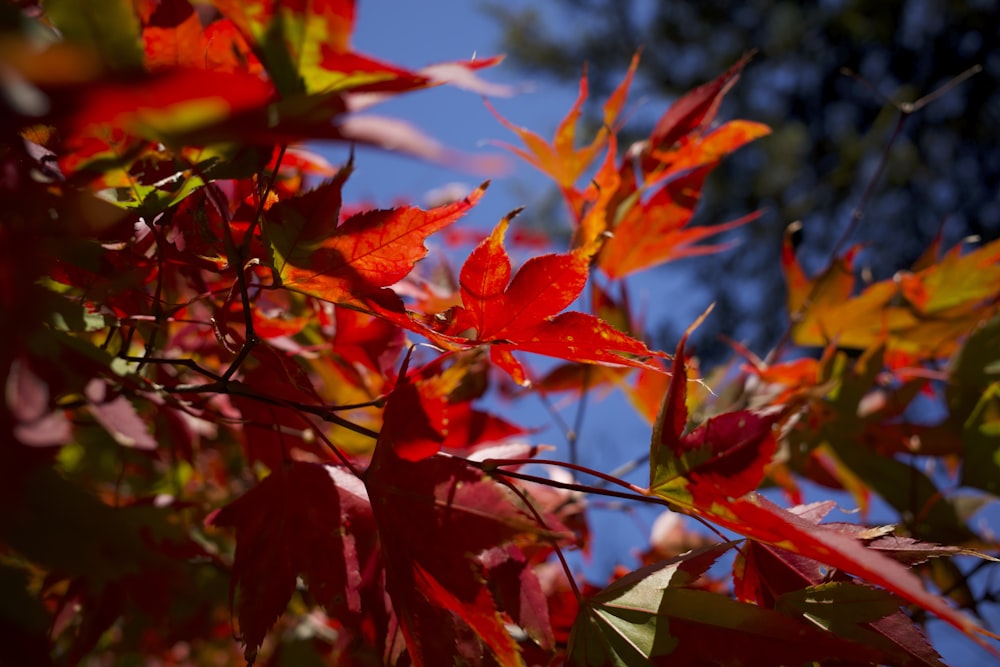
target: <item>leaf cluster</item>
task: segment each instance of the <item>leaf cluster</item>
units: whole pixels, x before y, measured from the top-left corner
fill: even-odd
[[[558,184],[574,229],[570,248],[536,255],[516,268],[507,249],[508,215],[453,268],[425,273],[427,244],[476,208],[488,184],[434,208],[365,209],[342,201],[355,157],[335,168],[301,146],[307,140],[335,140],[484,168],[491,162],[453,154],[405,124],[366,111],[391,96],[447,83],[489,94],[504,92],[476,75],[499,58],[406,69],[352,50],[353,1],[112,0],[93,12],[55,0],[2,10],[2,44],[7,61],[0,159],[0,317],[6,329],[0,367],[5,386],[0,457],[0,632],[8,658],[39,665],[134,661],[232,662],[239,638],[246,664],[677,664],[942,664],[908,611],[930,612],[996,653],[977,623],[947,600],[964,591],[959,567],[920,568],[931,557],[965,555],[991,561],[992,537],[975,530],[959,496],[937,486],[943,480],[997,495],[998,244],[928,255],[896,278],[857,289],[848,251],[808,277],[788,245],[784,262],[793,327],[767,362],[750,356],[717,396],[705,391],[683,336],[672,354],[649,348],[627,298],[626,279],[653,266],[722,249],[702,241],[754,219],[754,214],[711,227],[690,226],[706,177],[725,156],[769,131],[751,120],[716,121],[720,103],[750,61],[748,57],[670,106],[646,138],[620,153],[621,118],[638,59],[603,106],[604,126],[585,143],[576,136],[588,83],[550,141],[499,118],[525,145],[511,149]],[[620,389],[651,426],[647,487],[567,461],[542,459],[528,427],[488,410],[505,391],[520,400],[566,391],[580,402],[598,388]],[[653,505],[711,527],[717,538],[679,527],[655,536],[644,566],[605,582],[584,582],[566,556],[590,548],[587,493]],[[802,503],[805,481],[851,492],[863,508],[875,493],[900,513],[899,526],[823,522],[834,502]],[[948,406],[941,423],[921,424],[907,410],[928,393]],[[943,571],[960,585],[933,593],[924,581]],[[788,508],[758,493],[766,485],[783,489]],[[731,578],[713,574],[724,554],[733,555]],[[921,473],[916,457],[941,464],[940,476]],[[823,347],[819,359],[789,353]]]

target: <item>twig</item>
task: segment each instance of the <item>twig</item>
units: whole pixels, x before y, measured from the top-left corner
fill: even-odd
[[[524,492],[520,489],[508,479],[501,478],[497,480],[516,494],[533,515],[537,523],[545,530],[550,531],[542,516],[530,501]],[[575,580],[574,576],[557,541],[553,539],[550,543],[554,549],[565,573],[574,595],[578,602],[581,603],[583,598]]]

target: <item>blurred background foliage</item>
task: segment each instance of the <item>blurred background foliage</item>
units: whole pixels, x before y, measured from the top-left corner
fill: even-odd
[[[885,167],[863,209],[863,217],[846,242],[864,244],[855,266],[865,280],[880,280],[912,265],[941,231],[944,249],[970,236],[992,241],[1000,232],[1000,3],[995,0],[824,0],[813,2],[762,0],[733,3],[728,0],[557,0],[533,7],[513,9],[497,1],[486,8],[504,27],[503,51],[532,79],[573,83],[580,77],[579,62],[589,63],[592,123],[601,102],[621,79],[633,53],[641,47],[642,60],[632,99],[647,98],[628,123],[638,138],[650,128],[667,104],[688,90],[715,77],[751,49],[759,52],[725,100],[720,119],[744,118],[768,123],[775,132],[726,159],[709,180],[697,219],[702,225],[723,222],[760,208],[764,217],[732,233],[740,241],[737,249],[706,260],[683,262],[705,303],[716,301],[715,313],[696,333],[699,354],[708,364],[729,354],[717,335],[725,332],[762,354],[772,347],[786,326],[784,286],[779,258],[783,230],[795,220],[803,223],[798,252],[808,272],[824,268],[884,157]],[[977,64],[983,70],[907,117],[889,152],[885,151],[900,116],[896,105],[916,102]],[[668,350],[688,323],[675,316],[659,321],[653,308],[654,344]],[[543,203],[534,207],[536,223],[543,224],[556,209]],[[664,267],[656,285],[671,285],[673,267]],[[666,296],[656,288],[652,300]]]

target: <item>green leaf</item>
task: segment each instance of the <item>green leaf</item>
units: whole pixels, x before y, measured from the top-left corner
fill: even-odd
[[[107,314],[91,312],[81,303],[53,293],[50,297],[47,293],[46,305],[49,309],[47,313],[49,323],[55,330],[74,332],[91,332],[107,329],[115,324],[114,318]]]
[[[964,426],[963,437],[965,448],[965,458],[963,462],[961,481],[962,485],[981,489],[1000,497],[1000,382],[994,382],[983,394]]]
[[[570,638],[569,654],[573,664],[630,666],[649,664],[709,664],[774,666],[837,658],[867,662],[878,662],[879,652],[842,639],[820,628],[779,612],[740,602],[696,587],[695,581],[716,559],[732,547],[734,543],[725,543],[693,551],[678,557],[648,566],[623,577],[583,603]]]
[[[46,14],[67,41],[92,48],[99,53],[106,64],[115,69],[124,70],[140,70],[143,65],[143,53],[139,22],[130,0],[46,0],[45,5]]]
[[[776,608],[785,613],[802,616],[837,636],[854,641],[884,652],[885,656],[881,662],[897,665],[919,665],[944,667],[937,653],[930,646],[917,626],[901,612],[899,599],[885,590],[846,581],[838,581],[808,587],[783,594],[776,601]]]
[[[838,635],[858,638],[860,630],[858,624],[874,621],[899,611],[900,601],[890,593],[882,589],[848,582],[831,582],[788,592],[780,596],[775,604],[777,610],[790,614],[801,615],[809,619],[817,625]]]
[[[979,401],[983,390],[991,383],[1000,379],[1000,317],[994,317],[971,334],[954,358],[949,373],[949,383],[946,391],[949,409],[952,417],[957,417],[960,423],[970,415]]]

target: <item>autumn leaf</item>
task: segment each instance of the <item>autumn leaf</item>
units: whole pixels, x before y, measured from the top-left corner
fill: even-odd
[[[334,52],[347,52],[354,21],[355,3],[351,0],[325,0],[318,2],[288,3],[275,0],[247,3],[230,0],[212,0],[215,7],[236,25],[247,41],[252,45],[279,90],[285,95],[307,92],[316,76],[322,76],[323,46]]]
[[[712,130],[709,126],[722,95],[735,80],[744,60],[717,81],[689,93],[670,108],[647,140],[636,144],[616,167],[616,140],[613,132],[609,138],[606,157],[587,189],[581,192],[564,184],[563,191],[577,224],[574,246],[579,247],[600,246],[596,263],[610,278],[620,278],[642,269],[682,258],[719,252],[729,245],[694,245],[700,241],[747,223],[758,216],[754,214],[724,224],[689,228],[706,177],[723,157],[769,132],[765,125],[737,119]],[[641,179],[637,177],[633,162],[638,155],[641,167]]]
[[[883,662],[904,665],[924,665],[938,667],[943,665],[938,654],[929,644],[917,625],[899,609],[899,600],[886,591],[854,583],[844,573],[835,573],[835,581],[830,581],[822,563],[779,548],[748,539],[734,562],[734,586],[739,600],[752,601],[769,608],[779,607],[788,614],[805,615],[816,623],[840,636],[844,636],[884,652]],[[797,509],[798,514],[816,521],[832,507],[832,503],[818,503]]]
[[[918,578],[897,562],[832,529],[817,525],[775,505],[751,490],[762,480],[764,466],[774,449],[771,427],[775,417],[750,417],[752,413],[727,418],[715,436],[709,422],[684,435],[687,418],[683,357],[685,337],[681,337],[674,363],[674,374],[655,426],[651,447],[650,491],[668,500],[677,508],[697,515],[732,531],[845,571],[879,586],[937,615],[979,642],[978,629],[970,619],[949,607],[941,598],[926,592]],[[737,427],[742,422],[750,425],[749,432]]]
[[[255,346],[245,367],[242,379],[232,392],[231,400],[235,408],[239,410],[244,420],[244,445],[248,461],[262,463],[272,470],[276,470],[292,458],[293,450],[298,449],[323,458],[329,457],[315,433],[316,425],[307,415],[283,403],[288,402],[317,406],[324,404],[304,368],[296,360],[263,342]]]
[[[943,663],[917,626],[899,608],[899,600],[884,590],[845,581],[836,581],[814,585],[782,594],[778,599],[776,608],[785,613],[800,615],[835,635],[875,649],[883,654],[882,663],[907,666],[945,667]]]
[[[144,60],[147,69],[151,71],[177,66],[196,67],[205,61],[205,46],[204,33],[198,15],[187,0],[162,0],[157,3],[145,3],[140,12]]]
[[[941,597],[930,593],[924,588],[919,578],[898,562],[833,529],[809,521],[772,503],[759,494],[750,494],[741,498],[729,499],[715,495],[705,489],[696,489],[692,504],[685,508],[724,528],[844,571],[883,588],[945,620],[981,645],[990,649],[980,637],[981,631],[971,619],[950,607]]]
[[[50,386],[32,367],[30,357],[20,356],[11,361],[8,375],[5,382],[6,394],[6,407],[12,423],[10,431],[14,441],[30,446],[60,446],[70,438],[72,427],[64,412],[53,408],[50,399]]]
[[[114,391],[105,380],[94,378],[87,385],[84,391],[92,416],[112,437],[121,446],[151,451],[157,449],[157,442],[150,436],[147,426],[135,409],[134,405],[123,395],[114,395]]]
[[[777,448],[773,427],[781,414],[775,410],[768,413],[746,410],[716,415],[685,435],[688,417],[686,401],[688,379],[685,364],[685,344],[690,330],[680,338],[674,358],[671,379],[653,429],[650,457],[651,467],[650,490],[665,497],[686,497],[693,487],[709,490],[720,497],[739,497],[757,488],[764,476],[764,466],[769,463]]]
[[[788,308],[793,320],[792,337],[799,345],[824,346],[833,341],[840,347],[866,349],[885,339],[890,350],[939,358],[950,356],[958,349],[958,342],[981,321],[996,313],[1000,307],[993,298],[1000,276],[1000,241],[995,241],[962,255],[962,247],[952,248],[942,261],[914,272],[899,272],[896,277],[869,285],[856,294],[852,262],[854,251],[835,261],[825,271],[811,279],[806,277],[792,250],[790,238],[786,235],[783,262],[789,286]]]
[[[490,368],[486,355],[476,349],[431,362],[413,373],[412,381],[417,393],[415,406],[422,414],[413,415],[415,426],[396,440],[396,452],[405,458],[410,458],[401,451],[401,443],[412,439],[420,429],[416,425],[426,419],[437,445],[453,450],[479,449],[477,445],[507,439],[512,436],[528,433],[528,431],[495,414],[475,408],[474,402],[483,396],[489,385],[488,375]],[[397,387],[401,394],[407,391],[402,387]],[[402,395],[396,400],[401,403]]]
[[[303,576],[311,593],[331,614],[343,618],[361,612],[362,565],[369,556],[359,544],[365,545],[363,536],[372,530],[372,510],[361,482],[340,469],[307,462],[295,462],[279,467],[253,489],[207,519],[212,526],[236,528],[236,545],[231,588],[239,591],[236,611],[248,663],[252,664],[266,634],[286,608],[295,588],[297,576]]]
[[[562,526],[550,518],[545,529],[504,488],[461,459],[433,456],[407,461],[396,453],[409,451],[400,444],[412,441],[412,427],[415,408],[412,385],[403,381],[389,397],[378,445],[364,481],[372,502],[386,564],[388,590],[412,661],[417,667],[436,664],[439,656],[457,654],[470,663],[478,663],[486,649],[500,664],[509,665],[523,664],[515,641],[505,627],[506,617],[485,582],[486,564],[478,555],[518,539],[557,539]],[[503,599],[515,602],[520,597],[506,590]],[[446,551],[439,548],[442,542],[450,545]],[[511,614],[523,614],[523,610],[512,609]]]
[[[877,661],[878,653],[844,640],[813,625],[782,613],[743,603],[693,587],[694,582],[721,555],[732,547],[732,542],[703,548],[635,570],[583,602],[570,638],[569,654],[574,664],[628,666],[642,664],[671,664],[782,665],[838,658],[869,662]]]
[[[722,158],[751,142],[770,133],[770,128],[760,123],[743,120],[734,120],[723,124],[717,128],[703,134],[681,137],[677,145],[665,150],[656,147],[652,140],[649,152],[650,159],[655,160],[657,165],[653,171],[646,174],[646,184],[656,183],[670,176],[694,169],[706,167],[710,170],[715,167]]]
[[[546,597],[531,563],[520,549],[511,543],[503,547],[495,547],[487,551],[483,556],[483,562],[486,569],[486,578],[491,591],[499,606],[506,610],[513,622],[520,626],[543,650],[552,650],[555,642]]]
[[[872,529],[849,523],[828,523],[824,525],[860,539],[870,548],[881,552],[906,565],[922,564],[930,559],[947,556],[964,555],[997,562],[998,559],[975,550],[951,545],[945,545],[918,540],[912,537],[895,533],[895,527],[891,525],[876,527]]]
[[[525,145],[524,149],[504,144],[500,144],[549,176],[564,190],[570,190],[604,147],[613,132],[626,99],[631,82],[639,63],[639,56],[635,54],[623,80],[605,103],[603,109],[603,124],[589,144],[577,149],[577,127],[589,89],[586,71],[581,75],[577,100],[559,125],[550,144],[532,131],[517,126],[505,119],[487,102],[488,107],[502,124],[517,135]]]
[[[234,72],[239,71],[260,76],[263,72],[263,67],[236,26],[230,19],[218,16],[206,25],[202,26],[202,19],[188,0],[135,0],[136,12],[140,19],[145,68],[152,72],[178,67]]]
[[[788,436],[794,446],[812,449],[832,466],[836,476],[845,482],[845,487],[860,494],[877,493],[889,504],[901,513],[916,505],[922,508],[909,527],[919,538],[949,543],[961,543],[975,539],[975,535],[958,517],[956,508],[950,498],[942,494],[930,476],[896,458],[892,450],[879,451],[880,443],[888,444],[895,433],[893,427],[898,418],[895,409],[876,410],[869,407],[872,397],[877,398],[878,377],[884,372],[886,349],[880,345],[864,352],[853,364],[848,363],[845,353],[841,352],[829,358],[823,367],[824,384],[831,387],[815,408],[816,417],[798,423]],[[897,393],[900,412],[917,392],[914,386],[907,394]],[[897,437],[906,444],[912,434],[901,432]],[[896,451],[907,452],[912,451],[904,444]],[[868,500],[859,494],[859,504]]]
[[[603,245],[596,264],[611,278],[618,279],[640,270],[683,258],[717,253],[730,247],[731,243],[711,245],[693,245],[705,239],[739,227],[756,219],[760,214],[752,214],[730,222],[709,226],[687,227],[695,212],[705,178],[712,166],[700,168],[664,184],[648,199],[623,205],[624,211],[611,229],[611,235]]]
[[[654,127],[648,139],[648,148],[649,152],[642,162],[643,170],[647,175],[659,168],[660,162],[656,155],[672,149],[675,143],[684,137],[708,127],[713,120],[726,93],[737,81],[743,70],[754,54],[748,53],[719,77],[687,93],[678,100],[663,114]]]
[[[240,72],[223,72],[186,68],[172,68],[149,76],[140,81],[122,82],[112,81],[90,86],[77,97],[76,106],[67,108],[67,125],[71,135],[92,130],[105,124],[113,124],[144,137],[172,144],[181,140],[185,135],[218,125],[227,118],[246,111],[260,109],[272,99],[273,88],[258,77]]]
[[[327,119],[349,107],[355,110],[377,101],[377,96],[345,104],[342,95],[394,94],[448,83],[484,94],[506,94],[510,91],[502,86],[488,84],[476,78],[475,71],[498,64],[502,58],[492,58],[444,63],[413,71],[355,52],[350,44],[355,18],[355,2],[351,0],[322,0],[304,3],[291,3],[272,0],[255,3],[237,2],[233,0],[213,0],[214,5],[237,26],[265,64],[278,89],[285,98],[310,97],[320,103],[326,98],[330,112]]]
[[[334,347],[335,353],[345,366],[354,369],[368,369],[369,373],[358,373],[358,385],[365,385],[363,378],[372,378],[367,384],[374,384],[375,394],[382,394],[383,375],[389,376],[405,344],[403,332],[384,319],[344,307],[335,307],[332,324],[334,328]]]
[[[491,359],[522,385],[530,381],[512,352],[517,350],[583,362],[622,365],[645,368],[651,366],[639,358],[655,355],[644,345],[593,316],[575,311],[561,312],[579,296],[588,279],[589,255],[580,250],[564,254],[550,254],[531,258],[513,276],[510,260],[503,246],[503,239],[509,224],[509,216],[498,224],[491,235],[474,250],[464,264],[460,274],[460,290],[463,306],[454,309],[453,320],[442,340],[453,344],[470,345],[489,344]]]
[[[354,215],[338,225],[340,194],[343,181],[336,179],[304,197],[285,201],[271,212],[264,229],[274,253],[274,268],[281,285],[328,301],[351,302],[370,292],[396,283],[411,271],[415,263],[428,253],[423,242],[431,234],[453,223],[479,202],[486,188],[485,183],[462,200],[426,211],[413,207],[368,211]]]

